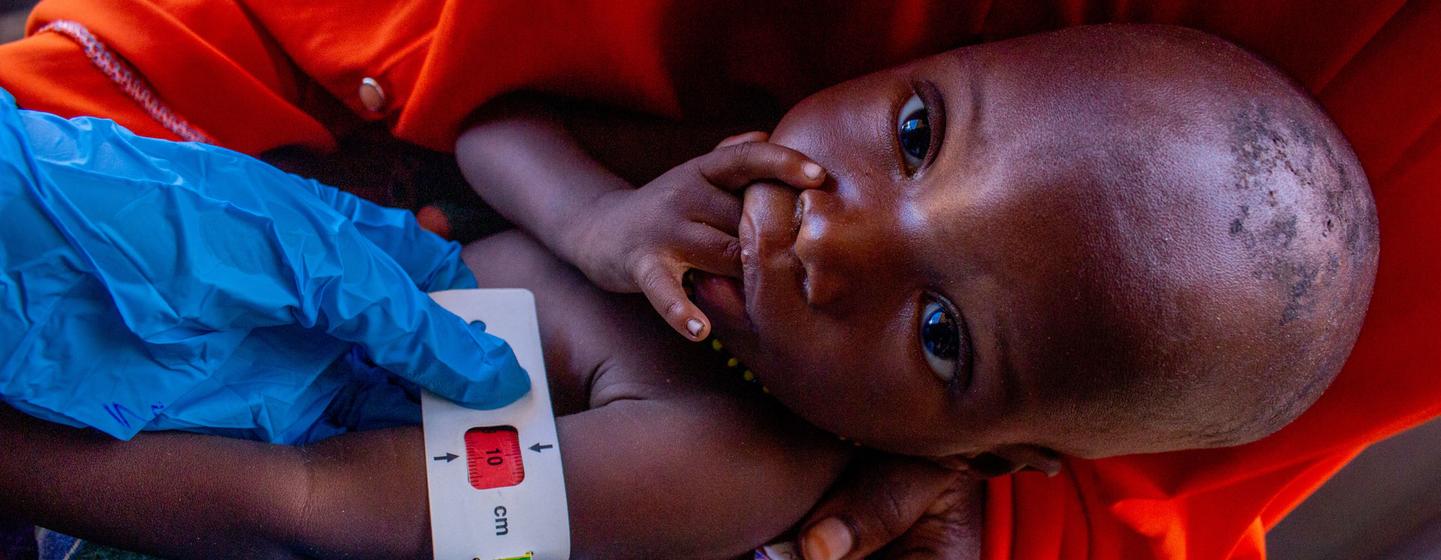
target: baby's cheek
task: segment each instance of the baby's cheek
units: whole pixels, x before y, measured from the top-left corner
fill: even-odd
[[[875,376],[879,372],[868,372],[859,367],[851,370],[831,370],[824,373],[813,371],[807,378],[798,380],[795,410],[814,424],[838,436],[863,441],[875,439],[878,434],[876,429],[896,413],[887,406],[877,406],[866,381],[857,377]]]

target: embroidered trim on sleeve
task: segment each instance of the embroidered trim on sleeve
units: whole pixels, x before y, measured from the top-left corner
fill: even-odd
[[[69,37],[82,47],[85,54],[97,68],[146,111],[153,119],[180,138],[187,141],[213,143],[211,139],[174,113],[155,95],[153,91],[124,60],[114,54],[82,24],[69,20],[55,20],[40,28],[37,33],[51,31]]]

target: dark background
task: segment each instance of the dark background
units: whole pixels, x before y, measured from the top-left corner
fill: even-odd
[[[0,0],[0,42],[9,41],[19,37],[23,32],[24,17],[29,8],[36,3],[32,0]]]

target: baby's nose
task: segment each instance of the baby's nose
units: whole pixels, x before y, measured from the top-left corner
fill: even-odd
[[[869,293],[880,289],[893,274],[896,255],[885,247],[892,241],[885,234],[878,218],[846,207],[843,200],[829,190],[805,190],[800,195],[797,207],[799,223],[794,249],[805,270],[805,291],[809,304],[816,307],[834,306],[864,298]]]

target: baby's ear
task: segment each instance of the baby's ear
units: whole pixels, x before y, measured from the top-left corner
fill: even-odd
[[[1032,470],[1044,473],[1048,476],[1054,476],[1060,472],[1062,465],[1060,455],[1054,451],[1043,447],[1032,445],[1009,445],[969,456],[959,455],[941,458],[936,461],[944,466],[967,473],[977,478],[990,478],[1013,473],[1024,470]]]

